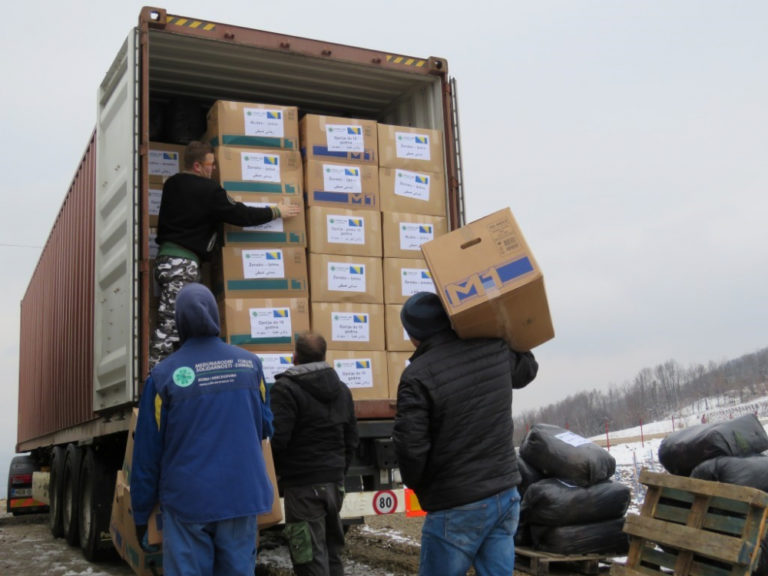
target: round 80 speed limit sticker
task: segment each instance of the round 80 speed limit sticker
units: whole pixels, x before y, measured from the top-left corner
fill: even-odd
[[[383,490],[375,493],[373,499],[373,506],[375,513],[381,515],[394,513],[396,511],[398,502],[396,494],[390,490]]]

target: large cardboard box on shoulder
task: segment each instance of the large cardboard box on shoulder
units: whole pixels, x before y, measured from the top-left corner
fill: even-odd
[[[214,147],[223,146],[233,146],[271,148],[279,148],[298,151],[299,147],[298,120],[298,109],[294,106],[282,106],[270,104],[229,101],[220,100],[214,103],[207,115],[207,130],[203,139],[211,143]]]
[[[312,159],[378,165],[378,148],[377,125],[376,121],[342,117],[307,114],[299,122],[301,154],[306,161]]]
[[[219,304],[222,329],[222,335],[227,343],[255,352],[292,351],[296,334],[310,328],[308,302],[306,298],[280,298],[254,299],[226,298]]]
[[[336,206],[344,208],[374,210],[379,210],[379,180],[378,167],[374,165],[333,162],[309,159],[304,161],[304,193],[306,206]]]
[[[384,304],[335,303],[313,302],[311,306],[311,322],[312,330],[321,333],[326,340],[328,349],[337,350],[385,350]]]
[[[303,210],[298,216],[288,219],[279,218],[258,226],[242,227],[230,225],[224,225],[223,232],[224,236],[223,243],[227,245],[239,245],[246,244],[250,247],[257,246],[306,246],[306,224]],[[281,203],[303,206],[301,196],[297,194],[287,194],[275,195],[267,193],[253,193],[242,192],[228,194],[234,200],[255,207],[271,207]]]
[[[444,173],[443,148],[443,136],[441,130],[436,130],[384,124],[378,124],[378,139],[379,163],[380,167],[394,168],[435,173]]]
[[[240,192],[265,193],[276,195],[285,194],[295,194],[301,196],[303,181],[303,168],[299,152],[279,149],[261,149],[223,146],[216,149],[217,177],[222,186],[230,193]]]
[[[470,223],[463,227],[422,245],[422,250],[439,295],[457,333],[461,338],[484,337],[502,337],[516,350],[527,351],[553,338],[554,334],[542,273],[511,211],[507,208]]]
[[[354,400],[384,399],[388,398],[388,380],[386,352],[382,350],[368,351],[357,351],[327,350],[326,355],[326,362],[335,369],[340,378],[350,389]]]
[[[221,298],[308,298],[308,272],[304,247],[245,247],[228,245],[221,248],[220,256],[215,259],[216,269],[214,291]]]
[[[312,302],[349,302],[369,304],[379,304],[383,302],[383,293],[382,258],[376,257],[333,255],[309,253],[310,298]]]
[[[310,206],[306,212],[308,243],[308,248],[311,253],[367,256],[382,257],[382,244],[381,213],[373,210],[351,210],[339,207]]]

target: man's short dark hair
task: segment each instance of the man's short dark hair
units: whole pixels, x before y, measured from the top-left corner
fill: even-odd
[[[324,337],[316,332],[307,331],[298,334],[295,341],[295,348],[293,361],[295,365],[324,361],[327,347]]]
[[[214,152],[213,148],[209,143],[205,143],[194,140],[196,141],[191,141],[186,145],[183,156],[184,164],[184,169],[193,169],[195,162],[203,163],[207,154],[213,154]]]

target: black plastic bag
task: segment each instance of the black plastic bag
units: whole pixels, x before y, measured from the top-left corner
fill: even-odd
[[[526,462],[538,470],[543,476],[560,478],[580,486],[589,486],[610,478],[615,472],[616,462],[609,452],[591,441],[560,427],[548,424],[534,424],[522,442],[520,453]]]
[[[559,526],[594,523],[623,517],[631,501],[631,491],[629,487],[609,480],[597,483],[587,487],[582,487],[567,483],[559,479],[544,479],[530,485],[521,503],[521,521],[546,526]]]
[[[608,556],[618,556],[627,554],[629,547],[629,537],[622,530],[624,522],[623,517],[611,520],[595,523],[555,527],[535,525],[530,525],[531,535],[535,549],[553,553],[568,555],[601,554]]]
[[[696,478],[751,487],[768,492],[768,457],[761,455],[754,455],[745,457],[721,456],[704,461],[694,468],[689,476]]]
[[[524,458],[518,455],[517,459],[518,466],[522,479],[521,483],[518,486],[518,490],[522,499],[528,487],[532,484],[542,479],[544,477],[538,471],[527,463]]]
[[[754,414],[748,414],[735,419],[719,423],[698,425],[672,433],[662,440],[658,452],[659,461],[669,473],[688,477],[697,465],[707,460],[720,456],[737,456],[742,457],[758,454],[768,449],[768,435],[762,425]]]

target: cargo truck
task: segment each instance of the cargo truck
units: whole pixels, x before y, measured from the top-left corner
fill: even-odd
[[[205,113],[216,100],[261,102],[298,107],[298,112],[368,119],[387,124],[442,130],[448,228],[462,226],[464,215],[455,81],[449,76],[447,61],[436,57],[423,58],[308,39],[168,14],[163,8],[144,7],[98,88],[98,120],[21,302],[17,453],[27,453],[34,465],[34,505],[49,504],[50,532],[82,548],[87,559],[96,559],[110,549],[109,520],[116,475],[124,456],[131,413],[137,403],[149,366],[150,325],[153,318],[148,169],[151,140],[184,143],[203,134]],[[362,441],[348,476],[344,515],[351,518],[405,509],[390,438],[395,401],[384,399],[355,402]]]

